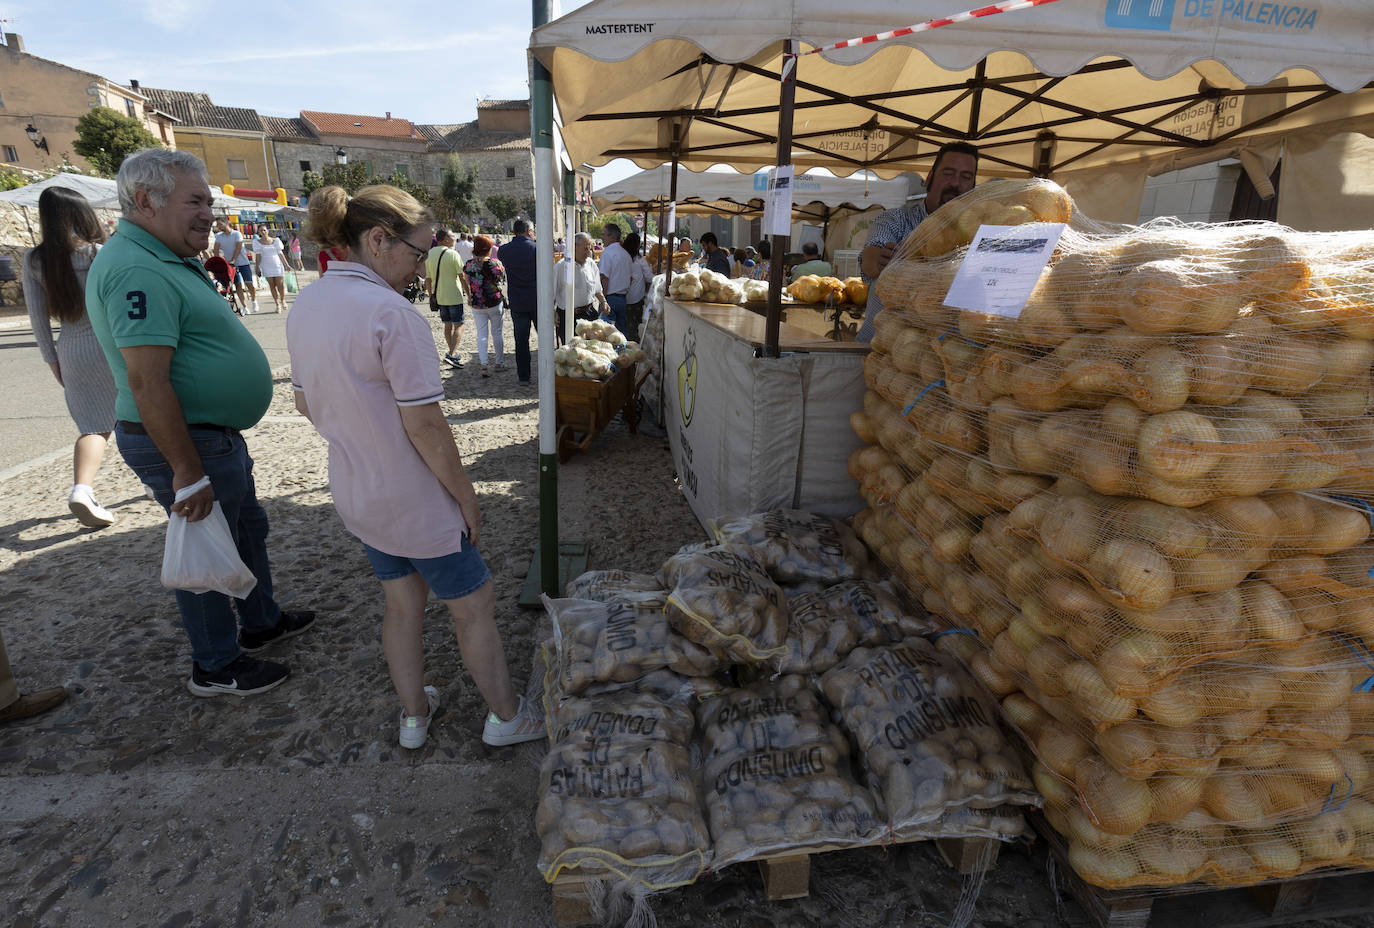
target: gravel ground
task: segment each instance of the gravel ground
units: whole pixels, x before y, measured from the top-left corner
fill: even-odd
[[[479,740],[484,708],[462,666],[444,609],[432,602],[425,637],[428,682],[439,687],[444,703],[423,749],[409,753],[396,747],[397,709],[380,646],[381,594],[358,544],[342,527],[329,500],[324,442],[293,410],[288,379],[279,371],[272,409],[248,437],[259,493],[273,523],[269,544],[280,602],[321,613],[313,631],[278,648],[293,677],[273,693],[249,700],[191,698],[185,687],[190,653],[171,596],[157,582],[166,518],[112,451],[94,489],[119,520],[100,532],[81,528],[66,512],[67,460],[39,466],[5,483],[0,498],[0,588],[6,644],[22,689],[66,683],[72,698],[54,713],[0,729],[0,922],[14,927],[194,926],[552,926],[550,892],[535,865],[539,850],[533,823],[542,742],[492,750]],[[935,926],[949,923],[962,883],[928,843],[827,854],[813,860],[810,898],[765,905],[756,866],[733,867],[651,900],[658,926]],[[544,619],[515,605],[537,538],[537,392],[517,385],[512,370],[481,379],[474,364],[445,374],[447,413],[485,510],[482,549],[495,576],[498,619],[517,686],[529,679]],[[592,566],[654,571],[679,546],[704,536],[677,488],[665,441],[628,432],[619,420],[558,474],[562,538],[588,541]],[[990,928],[1086,924],[1079,911],[1053,894],[1044,846],[1010,845],[982,887],[975,923]]]

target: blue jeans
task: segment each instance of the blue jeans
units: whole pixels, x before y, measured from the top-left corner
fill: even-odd
[[[536,316],[532,313],[517,312],[512,310],[511,317],[514,333],[514,352],[518,379],[521,383],[530,381],[531,377],[532,356],[529,341],[531,329],[537,330]],[[563,310],[555,309],[555,343],[561,346],[563,338]]]
[[[237,639],[240,620],[245,631],[260,632],[274,628],[280,619],[280,608],[272,597],[272,583],[266,545],[268,517],[256,498],[252,461],[240,433],[193,429],[190,434],[237,546],[240,557],[257,578],[258,584],[245,600],[234,600],[219,592],[198,594],[179,590],[174,592],[180,615],[191,646],[193,659],[203,670],[212,672],[229,664],[242,654]],[[175,498],[172,469],[149,436],[130,434],[117,424],[115,434],[121,456],[138,477],[154,491],[158,503],[168,510]]]
[[[607,294],[606,299],[610,307],[609,315],[616,328],[628,338],[632,338],[628,332],[627,315],[627,298],[625,294]]]

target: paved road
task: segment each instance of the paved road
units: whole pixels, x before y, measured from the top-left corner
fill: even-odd
[[[61,388],[40,358],[29,322],[21,307],[0,307],[0,479],[7,479],[23,464],[48,455],[68,454],[76,435],[75,427],[68,416]],[[273,314],[267,313],[245,317],[243,321],[263,347],[274,371],[288,365],[285,337],[285,314]],[[259,304],[271,306],[270,298],[264,299],[261,290]],[[316,276],[308,273],[306,283]],[[295,296],[288,295],[288,304]]]

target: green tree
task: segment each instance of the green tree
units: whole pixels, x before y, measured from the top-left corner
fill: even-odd
[[[441,212],[441,217],[455,223],[459,220],[473,220],[482,210],[482,204],[477,195],[478,178],[476,168],[464,165],[460,157],[455,154],[450,154],[441,173],[441,187],[436,208]]]
[[[121,114],[107,107],[95,107],[76,121],[77,139],[73,146],[76,153],[86,158],[100,175],[113,176],[127,156],[141,149],[159,147],[158,139],[138,120]]]
[[[410,193],[416,200],[423,204],[428,204],[430,200],[430,193],[424,186],[411,180],[408,176],[397,171],[387,179],[374,178],[370,183],[385,183]]]
[[[520,204],[521,213],[527,218],[533,220],[537,209],[537,202],[535,196],[529,196],[521,199]]]
[[[486,197],[484,202],[487,209],[501,224],[513,219],[520,213],[520,204],[515,197],[506,194],[496,193]]]
[[[326,185],[322,175],[314,171],[305,171],[302,176],[302,188],[306,197],[313,195],[315,191]]]
[[[19,171],[6,168],[0,168],[0,190],[10,190],[28,185],[31,181],[26,175]]]

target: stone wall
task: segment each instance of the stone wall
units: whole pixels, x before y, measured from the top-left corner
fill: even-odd
[[[1230,211],[1241,169],[1237,160],[1205,164],[1148,178],[1144,188],[1139,217],[1140,223],[1163,216],[1173,217],[1185,222],[1224,222],[1229,219]]]
[[[10,257],[17,278],[22,278],[22,257],[25,251],[38,243],[40,228],[37,207],[26,207],[0,201],[0,256]],[[24,304],[20,279],[0,283],[0,297],[6,305]],[[108,230],[120,215],[119,210],[95,210],[102,223]]]
[[[435,161],[434,156],[421,151],[409,151],[359,146],[351,143],[344,145],[350,163],[370,162],[374,174],[388,178],[399,165],[404,165],[409,178],[433,190],[438,189],[442,159]],[[278,174],[289,196],[299,196],[303,193],[301,161],[309,161],[313,173],[322,174],[324,168],[335,163],[335,155],[338,145],[304,142],[275,141],[271,143]]]

